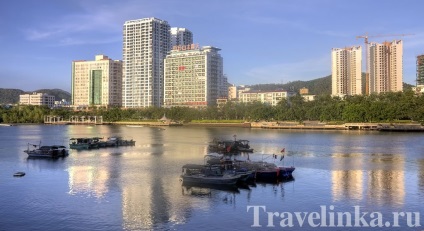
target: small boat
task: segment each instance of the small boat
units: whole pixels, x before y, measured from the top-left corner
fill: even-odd
[[[229,174],[222,174],[220,167],[214,166],[210,166],[191,164],[187,164],[182,167],[182,173],[181,178],[184,184],[194,184],[217,185],[236,185],[240,177],[239,175]]]
[[[86,149],[96,149],[100,147],[106,147],[106,142],[100,140],[104,138],[98,137],[91,137],[89,138],[71,138],[69,143],[70,147],[70,149],[75,149],[79,150]]]
[[[12,175],[15,177],[20,177],[25,176],[26,173],[24,172],[17,172]]]
[[[45,145],[44,146],[31,144],[28,144],[28,149],[23,151],[28,154],[28,157],[53,158],[64,157],[68,155],[69,153],[65,146],[59,145],[53,145],[49,146]]]

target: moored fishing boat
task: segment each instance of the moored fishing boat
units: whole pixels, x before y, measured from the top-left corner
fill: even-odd
[[[193,164],[187,164],[182,167],[182,173],[180,177],[183,183],[188,184],[204,184],[209,185],[207,184],[214,185],[235,185],[240,177],[239,175],[229,174],[223,174],[219,166],[209,166]]]
[[[69,153],[65,146],[59,145],[53,145],[49,146],[45,145],[44,146],[38,145],[28,144],[28,149],[23,151],[28,154],[28,157],[47,158],[53,158],[64,157],[68,155]]]
[[[89,149],[98,148],[99,146],[97,140],[98,142],[98,138],[96,137],[92,137],[94,138],[71,138],[69,143],[70,149],[78,149],[76,150]]]

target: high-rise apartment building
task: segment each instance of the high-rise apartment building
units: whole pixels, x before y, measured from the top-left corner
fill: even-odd
[[[170,33],[171,31],[171,47],[177,46],[180,45],[189,45],[193,44],[193,35],[191,31],[185,28],[172,27]]]
[[[416,85],[419,86],[423,86],[424,84],[424,54],[422,55],[417,56],[416,71]]]
[[[347,95],[358,95],[362,94],[362,81],[361,77],[362,67],[361,63],[362,61],[362,51],[361,46],[353,46],[355,47],[339,48],[332,48],[332,95],[342,96]]]
[[[161,106],[163,101],[163,96],[164,60],[171,47],[170,44],[170,27],[167,21],[162,20],[155,18],[144,18],[135,20],[125,21],[123,28],[123,64],[123,107],[127,108],[157,106]]]
[[[370,43],[369,50],[369,65],[370,69],[369,88],[369,92],[372,93],[392,92],[403,91],[403,45],[402,40],[395,40],[392,42],[385,42],[381,44],[377,43]]]
[[[113,60],[104,55],[96,55],[94,61],[89,61],[81,60],[72,62],[72,87],[71,91],[72,97],[72,105],[77,106],[121,106],[122,102],[122,61],[118,60]]]
[[[164,107],[178,106],[201,107],[212,105],[216,105],[218,98],[228,96],[227,82],[223,72],[223,60],[221,56],[218,52],[220,49],[210,46],[205,46],[199,49],[198,45],[192,44],[193,45],[180,46],[172,50],[165,60],[165,68]]]

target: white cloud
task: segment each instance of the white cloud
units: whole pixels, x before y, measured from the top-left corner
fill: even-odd
[[[111,3],[109,2],[106,4],[101,1],[80,1],[75,4],[79,4],[83,12],[72,12],[63,16],[55,21],[41,24],[34,28],[30,28],[23,30],[27,40],[36,41],[50,40],[51,44],[60,46],[69,45],[100,43],[111,42],[117,41],[115,36],[121,34],[122,26],[125,21],[130,19],[143,17],[153,11],[149,9],[148,4],[140,4],[139,1],[131,1]]]

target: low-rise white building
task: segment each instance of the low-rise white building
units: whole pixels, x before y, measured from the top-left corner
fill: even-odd
[[[45,93],[40,93],[34,92],[31,94],[24,94],[20,95],[20,99],[19,103],[22,105],[36,105],[40,106],[45,105],[51,108],[52,107],[54,106],[55,96],[49,95]]]
[[[258,91],[252,90],[250,91],[240,92],[239,95],[239,101],[242,102],[246,103],[258,101],[267,104],[274,106],[276,106],[281,100],[289,97],[295,94],[287,91],[285,90],[263,91]]]

